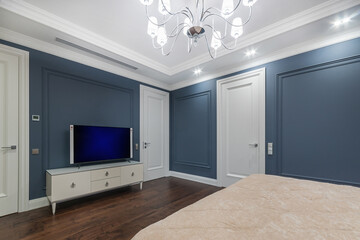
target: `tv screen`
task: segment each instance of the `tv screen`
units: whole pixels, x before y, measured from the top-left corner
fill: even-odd
[[[70,164],[92,163],[100,161],[107,161],[124,160],[132,158],[132,128],[105,127],[76,125],[70,125]]]

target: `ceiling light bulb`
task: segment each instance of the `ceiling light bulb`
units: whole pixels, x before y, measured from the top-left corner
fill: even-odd
[[[236,26],[232,26],[231,31],[231,36],[236,39],[242,35],[243,34],[242,19],[239,17],[235,18],[234,17],[232,24],[234,25],[238,25]]]
[[[243,5],[246,6],[251,7],[258,1],[256,0],[243,0]]]
[[[199,69],[195,69],[194,72],[195,75],[199,75],[202,71],[202,70],[198,68]]]
[[[341,25],[342,23],[342,21],[340,20],[338,20],[334,22],[333,25],[336,26],[336,27]]]
[[[344,18],[342,21],[343,24],[350,22],[351,18],[347,17],[348,18]]]
[[[140,0],[140,2],[144,5],[148,6],[152,4],[153,2],[153,0]]]
[[[256,50],[254,49],[250,49],[252,50],[249,50],[245,53],[247,57],[250,57],[255,55],[256,54]]]
[[[158,8],[159,12],[163,15],[167,15],[171,10],[170,0],[159,0],[159,4]]]
[[[215,50],[217,50],[221,45],[221,33],[220,31],[216,31],[214,32],[213,32],[211,44],[211,47]]]
[[[234,4],[233,0],[223,0],[222,9],[222,13],[221,13],[224,18],[228,18],[229,17],[233,14],[234,8]]]
[[[184,35],[187,36],[187,32],[190,27],[192,27],[192,26],[191,22],[189,18],[185,18],[184,22],[184,26],[183,31]]]
[[[158,44],[162,47],[166,44],[168,39],[167,38],[166,31],[164,27],[160,27],[158,30],[157,41]]]
[[[149,35],[153,38],[157,36],[158,32],[158,25],[157,27],[158,22],[156,18],[156,17],[151,16],[153,17],[148,18],[150,19],[148,23],[148,32],[147,30],[148,35]]]
[[[332,26],[339,27],[341,25],[343,25],[350,22],[351,21],[351,17],[347,17],[345,18],[336,20],[336,21],[332,23],[334,25]]]

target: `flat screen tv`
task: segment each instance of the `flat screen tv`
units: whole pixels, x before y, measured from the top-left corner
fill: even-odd
[[[94,163],[104,161],[115,161],[128,160],[133,157],[132,141],[133,129],[131,128],[109,127],[90,126],[78,125],[70,125],[70,164],[75,164]]]

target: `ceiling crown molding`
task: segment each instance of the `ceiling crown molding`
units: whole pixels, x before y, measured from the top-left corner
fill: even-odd
[[[125,77],[166,90],[171,91],[199,83],[210,80],[255,67],[271,62],[313,50],[360,37],[360,27],[339,34],[330,39],[326,37],[315,39],[283,49],[255,59],[251,59],[243,63],[239,67],[230,69],[224,69],[224,71],[218,72],[215,74],[208,74],[196,79],[192,78],[170,85],[156,80],[140,74],[135,73],[90,57],[37,39],[0,27],[0,33],[1,39],[40,51],[60,57],[86,65],[118,75]]]
[[[25,2],[22,0],[0,0],[0,7],[12,12],[60,31],[86,42],[138,63],[146,66],[169,76],[171,76],[213,60],[206,53],[173,67],[168,67],[141,54],[103,37],[57,16]],[[336,13],[350,8],[359,5],[359,0],[330,0],[328,1],[270,25],[252,33],[243,36],[235,51],[249,47],[255,44],[284,33],[321,19]],[[218,58],[225,55],[234,52],[222,49],[217,52]],[[140,80],[139,75],[144,79],[143,75],[134,73],[129,71],[130,75],[137,75],[136,80]],[[157,83],[152,85],[157,86],[161,82],[151,79]],[[115,71],[112,68],[111,72]],[[167,87],[160,88],[167,89]],[[125,71],[121,69],[121,72]]]
[[[296,55],[307,52],[339,43],[350,40],[360,37],[360,27],[356,28],[348,31],[342,32],[336,35],[329,39],[328,37],[322,37],[314,39],[298,44],[293,45],[283,49],[273,52],[261,57],[254,59],[250,59],[246,61],[239,64],[239,67],[228,69],[224,69],[223,71],[212,74],[208,74],[201,77],[195,79],[193,78],[186,79],[180,82],[171,85],[171,91],[179,89],[199,83],[210,80],[224,77],[227,75],[235,73],[256,67],[279,60]]]
[[[84,41],[128,59],[156,70],[167,75],[171,75],[171,71],[170,68],[151,59],[137,52],[123,46],[75,24],[28,3],[22,0],[0,0],[0,7],[24,17],[47,26],[65,33],[76,38]]]
[[[157,87],[162,88],[160,89],[170,90],[170,85],[156,80],[151,78],[128,70],[108,63],[104,61],[93,58],[80,53],[75,52],[50,43],[39,40],[7,29],[0,27],[0,35],[3,40],[17,44],[27,47],[56,56],[76,62],[105,71],[134,80]]]
[[[337,13],[355,6],[359,4],[359,0],[330,0],[324,3],[323,3],[299,13],[291,16],[287,18],[265,27],[252,33],[245,35],[239,38],[236,49],[231,51],[227,50],[223,48],[217,52],[217,59],[232,52],[249,47],[255,44],[289,31],[293,30],[300,27]],[[199,65],[203,64],[212,60],[206,52],[204,54],[171,68],[171,74],[173,75],[189,69],[191,69]],[[234,46],[234,41],[229,44]]]

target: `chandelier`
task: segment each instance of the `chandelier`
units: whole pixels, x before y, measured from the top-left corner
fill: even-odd
[[[200,39],[204,38],[211,58],[216,58],[217,51],[221,46],[228,50],[235,50],[238,38],[243,34],[243,26],[247,24],[250,20],[252,15],[252,7],[257,0],[238,0],[235,6],[233,0],[223,0],[221,10],[213,6],[205,7],[205,0],[198,0],[194,1],[193,6],[185,6],[176,12],[172,12],[172,8],[170,0],[159,0],[158,5],[158,11],[161,17],[149,16],[149,7],[153,4],[153,0],[139,0],[145,6],[145,10],[148,21],[148,27],[147,32],[152,39],[152,44],[155,49],[161,49],[162,55],[167,56],[171,53],[179,37],[183,33],[187,38],[187,49],[190,54],[192,48],[197,46]],[[249,14],[244,22],[241,18],[234,15],[241,5],[241,1],[243,6],[249,8]],[[216,19],[220,19],[222,29],[219,31],[219,22],[214,23]],[[230,39],[234,41],[234,46],[229,46]],[[207,32],[211,33],[211,42],[209,42],[209,34]]]

